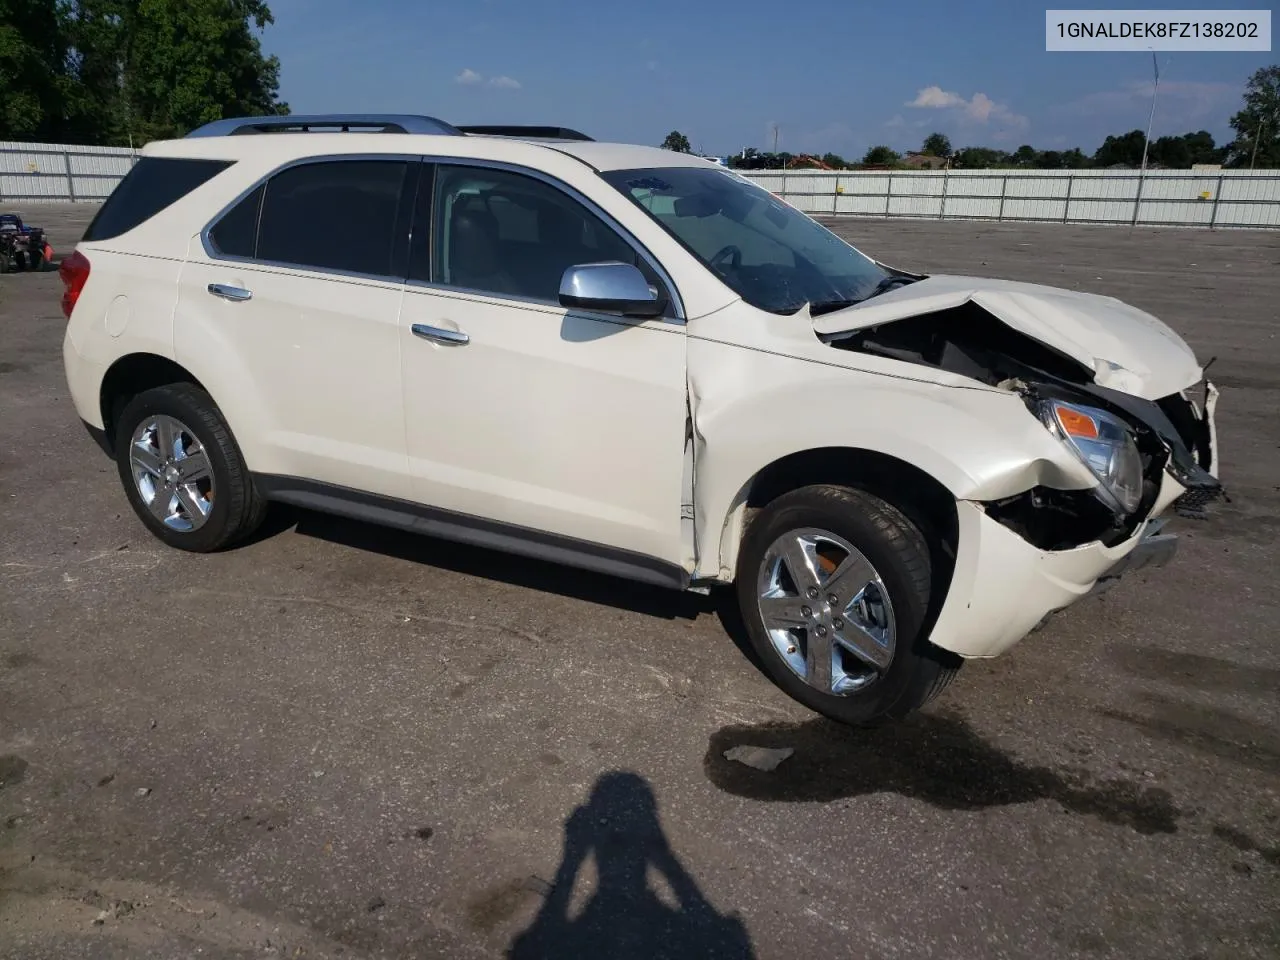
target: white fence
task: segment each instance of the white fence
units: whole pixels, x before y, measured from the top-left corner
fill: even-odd
[[[10,142],[0,141],[0,202],[19,200],[76,201],[99,201],[105,198],[131,167],[136,157],[135,151],[124,148]]]
[[[809,214],[972,220],[1010,220],[1097,224],[1280,228],[1280,170],[1241,171],[1118,171],[1114,170],[902,171],[821,172],[822,171],[742,171],[746,176]],[[0,202],[31,200],[98,201],[106,197],[135,161],[136,152],[123,148],[0,142]]]
[[[1070,223],[1179,226],[1280,228],[1280,170],[1181,171],[1075,170],[949,171],[740,171],[746,176],[810,215],[843,215],[937,219],[1042,221]]]

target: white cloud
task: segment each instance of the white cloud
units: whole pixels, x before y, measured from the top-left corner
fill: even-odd
[[[520,89],[522,85],[518,80],[505,75],[499,75],[487,78],[482,74],[469,68],[464,68],[454,79],[456,84],[471,86],[482,85],[499,89]]]
[[[967,99],[956,92],[944,90],[940,86],[932,85],[918,90],[916,97],[904,105],[911,108],[950,110],[958,111],[965,119],[980,124],[995,122],[1008,127],[1021,129],[1030,125],[1026,117],[1015,113],[1006,105],[995,101],[982,92],[975,92],[972,97]]]
[[[1159,87],[1156,109],[1157,126],[1162,118],[1175,126],[1185,121],[1220,117],[1239,96],[1238,88],[1228,83],[1193,81],[1163,81]],[[1141,127],[1150,108],[1152,93],[1152,81],[1133,80],[1118,89],[1095,92],[1064,104],[1060,109],[1070,114],[1085,116],[1126,114],[1134,117],[1134,127]]]
[[[952,92],[944,91],[936,85],[920,89],[915,99],[906,104],[910,107],[923,108],[947,108],[967,105],[967,100]]]

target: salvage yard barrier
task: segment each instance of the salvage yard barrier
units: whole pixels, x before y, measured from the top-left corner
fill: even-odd
[[[136,162],[137,152],[127,148],[61,145],[57,144],[8,142],[0,141],[0,205],[17,201],[102,201]]]
[[[737,171],[812,216],[851,216],[1169,226],[1280,228],[1280,170],[1231,170],[1209,171],[1161,170],[1020,170],[836,171]]]
[[[1047,222],[1224,228],[1280,228],[1280,170],[1147,170],[1109,170],[737,171],[810,215]],[[0,142],[0,207],[18,201],[101,201],[137,161],[137,152],[127,148]]]

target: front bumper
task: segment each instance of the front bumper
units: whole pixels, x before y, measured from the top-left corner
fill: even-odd
[[[1118,563],[1103,574],[1095,583],[1090,593],[1099,594],[1109,589],[1123,576],[1145,569],[1165,566],[1177,552],[1178,539],[1176,535],[1163,532],[1166,522],[1163,518],[1149,521],[1143,533],[1139,536],[1137,545]]]
[[[1057,551],[1040,550],[989,516],[973,501],[958,502],[959,544],[951,586],[930,638],[934,644],[969,659],[999,656],[1035,629],[1047,616],[1096,591],[1108,589],[1122,575],[1167,563],[1176,549],[1176,537],[1163,532],[1164,520],[1147,520],[1131,538],[1110,548],[1097,541],[1073,549]]]

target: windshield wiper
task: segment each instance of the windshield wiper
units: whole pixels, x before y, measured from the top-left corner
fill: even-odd
[[[863,299],[870,299],[891,289],[897,284],[907,284],[915,281],[912,278],[898,274],[890,274],[880,280],[870,293]]]
[[[862,298],[838,299],[810,303],[810,315],[816,316],[859,304],[889,290],[896,284],[906,284],[914,281],[908,277],[896,274],[892,274],[882,278],[876,285],[869,294]]]
[[[835,299],[825,301],[811,302],[809,306],[810,315],[814,317],[858,304],[863,301],[860,299]]]

